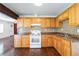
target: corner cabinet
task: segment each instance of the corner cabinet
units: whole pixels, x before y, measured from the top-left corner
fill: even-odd
[[[62,21],[61,23],[58,17],[56,19],[56,27],[62,27],[63,25]]]
[[[70,41],[67,40],[61,37],[59,37],[55,35],[53,35],[53,47],[63,56],[70,56],[71,54],[71,45]]]

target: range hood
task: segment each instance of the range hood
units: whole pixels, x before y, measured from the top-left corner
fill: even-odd
[[[31,24],[32,27],[36,27],[41,26],[41,24]]]

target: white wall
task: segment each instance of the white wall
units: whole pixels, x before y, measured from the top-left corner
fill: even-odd
[[[12,22],[10,22],[4,21],[0,19],[0,24],[3,24],[4,28],[4,32],[2,33],[0,33],[0,38],[3,38],[8,37],[14,34],[14,26]]]

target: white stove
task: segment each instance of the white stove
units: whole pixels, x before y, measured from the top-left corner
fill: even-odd
[[[41,48],[41,31],[39,30],[31,30],[30,39],[30,48]]]

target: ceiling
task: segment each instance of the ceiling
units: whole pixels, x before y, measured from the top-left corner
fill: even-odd
[[[70,6],[73,4],[71,3],[43,3],[43,5],[41,6],[35,6],[34,3],[3,3],[5,6],[12,10],[17,14],[22,17],[26,17],[29,16],[27,17],[31,16],[35,16],[36,15],[42,17],[42,16],[47,17],[54,17],[58,15]]]

